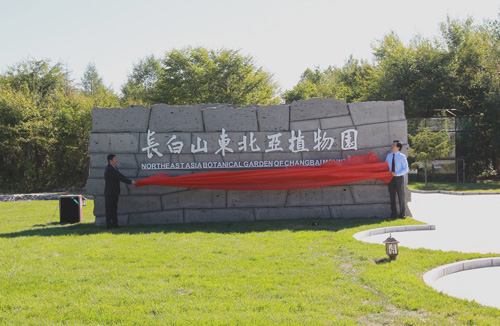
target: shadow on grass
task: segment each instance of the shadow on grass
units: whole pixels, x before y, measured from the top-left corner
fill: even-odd
[[[159,225],[142,225],[122,227],[115,229],[107,229],[102,226],[96,226],[91,223],[65,224],[56,223],[40,224],[33,225],[31,229],[16,232],[0,234],[0,238],[9,238],[39,236],[51,237],[53,236],[86,235],[106,233],[117,234],[171,233],[193,233],[197,232],[210,233],[220,233],[224,234],[237,233],[265,232],[287,230],[294,232],[301,231],[331,231],[335,232],[344,229],[358,227],[363,225],[379,223],[386,220],[379,218],[353,218],[351,219],[302,219],[267,221],[239,222],[224,222]]]
[[[375,261],[375,262],[377,265],[380,264],[384,264],[391,263],[395,261],[395,259],[387,258],[383,258],[385,259],[380,259]]]

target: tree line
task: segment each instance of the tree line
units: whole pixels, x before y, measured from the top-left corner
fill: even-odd
[[[122,107],[132,104],[152,105],[158,103],[181,105],[204,103],[227,103],[239,106],[285,103],[316,97],[331,97],[349,102],[404,100],[406,118],[443,116],[448,113],[458,117],[471,117],[475,131],[474,162],[471,168],[474,175],[494,175],[499,171],[500,135],[500,20],[492,20],[477,24],[472,19],[460,20],[448,20],[440,25],[440,35],[432,40],[418,35],[405,45],[394,32],[389,33],[373,45],[373,62],[350,57],[342,67],[331,66],[324,69],[317,67],[307,69],[293,88],[282,93],[272,74],[257,66],[252,57],[230,49],[211,50],[202,47],[174,49],[159,58],[148,56],[135,63],[120,94],[116,94],[100,77],[94,64],[89,64],[80,82],[75,82],[61,63],[52,63],[48,60],[27,59],[8,67],[0,76],[0,192],[27,191],[43,191],[72,186],[81,187],[85,184],[89,168],[88,142],[91,129],[91,110],[95,107]]]

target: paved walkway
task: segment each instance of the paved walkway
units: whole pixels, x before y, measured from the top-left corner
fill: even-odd
[[[415,219],[436,226],[435,230],[426,231],[399,232],[391,234],[400,242],[400,246],[410,248],[425,248],[434,250],[453,251],[472,253],[498,253],[500,258],[500,195],[460,195],[412,193],[412,201],[409,206]],[[500,308],[500,267],[490,267],[457,272],[433,281],[432,286],[438,290],[453,296],[475,301],[482,304]],[[381,244],[388,236],[388,234],[380,234],[361,239],[366,242]]]

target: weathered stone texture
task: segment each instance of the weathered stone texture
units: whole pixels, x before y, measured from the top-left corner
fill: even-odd
[[[275,105],[277,106],[257,107],[257,115],[259,128],[257,130],[266,132],[270,131],[286,131],[290,129],[290,124],[289,120],[290,112],[290,105]]]
[[[326,159],[331,160],[342,159],[342,152],[339,150],[331,152],[330,151],[324,152],[320,152],[314,151],[310,152],[302,153],[302,158],[305,159],[323,160]]]
[[[164,224],[183,223],[183,210],[174,210],[170,211],[155,212],[141,213],[134,213],[129,215],[128,225],[155,224]]]
[[[353,198],[349,186],[333,186],[329,187],[290,190],[286,205],[287,206],[305,206],[328,205],[345,205],[354,204]]]
[[[358,131],[358,149],[362,149],[378,147],[386,145],[391,143],[391,141],[388,134],[389,130],[388,123],[379,123],[377,124],[361,125],[356,128]]]
[[[110,133],[103,134],[95,133],[90,134],[89,147],[89,153],[109,154],[110,153],[123,153],[127,154],[132,153],[139,153],[139,133],[118,133],[114,134]]]
[[[153,211],[162,211],[161,204],[161,200],[160,196],[128,196],[122,194],[119,201],[118,214],[141,213]],[[94,196],[94,215],[99,216],[105,216],[104,196]]]
[[[184,217],[185,223],[202,222],[210,222],[233,221],[250,221],[254,220],[254,214],[253,209],[243,208],[244,209],[232,208],[226,208],[222,209],[185,209]]]
[[[407,122],[406,120],[402,120],[400,121],[390,122],[388,123],[389,131],[389,141],[391,142],[394,140],[398,140],[403,144],[408,144],[407,129]]]
[[[174,106],[163,104],[152,105],[151,116],[149,124],[149,129],[158,132],[190,132],[203,131],[203,120],[201,107],[197,106]]]
[[[394,102],[358,102],[349,104],[349,110],[355,125],[378,123],[390,121],[405,120],[404,111],[404,105],[402,101],[396,101]]]
[[[314,98],[312,99],[293,102],[291,105],[291,115],[290,120],[293,121],[303,120],[318,119],[340,116],[348,115],[349,113],[348,107],[346,101],[340,101],[335,99],[327,98],[328,99],[320,98]]]
[[[355,204],[374,204],[384,202],[389,202],[389,198],[388,189],[387,185],[354,185],[350,186]]]
[[[349,218],[368,217],[366,218],[375,217],[386,217],[390,216],[390,204],[389,203],[385,204],[358,205],[329,206],[333,218]]]
[[[279,191],[232,191],[228,191],[227,200],[227,207],[271,207],[276,206],[280,207],[285,206],[287,196],[287,191],[283,190]]]
[[[315,131],[319,129],[321,129],[320,121],[319,119],[315,119],[313,120],[299,121],[291,122],[290,127],[290,129],[294,130],[309,131]]]
[[[189,190],[167,194],[162,196],[162,205],[164,210],[168,210],[188,208],[222,208],[226,207],[226,191],[222,190],[198,189],[193,189]]]
[[[150,108],[142,106],[133,105],[125,108],[95,108],[92,112],[92,129],[93,133],[100,132],[109,132],[113,133],[126,132],[140,132],[147,129],[150,112]]]
[[[257,109],[253,107],[241,108],[236,108],[221,107],[217,108],[211,108],[203,110],[203,115],[205,126],[205,131],[209,132],[212,131],[221,131],[223,128],[227,131],[254,131],[258,130],[257,117]]]
[[[352,116],[349,115],[345,116],[341,116],[337,117],[320,119],[320,125],[321,129],[326,129],[345,128],[349,128],[353,126],[353,122],[351,117]]]
[[[268,220],[291,219],[314,218],[330,218],[331,216],[328,206],[314,206],[310,207],[287,207],[265,208],[255,208],[255,220]]]

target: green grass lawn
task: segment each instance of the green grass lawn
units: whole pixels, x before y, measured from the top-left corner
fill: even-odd
[[[313,226],[310,220],[297,220],[130,227],[110,231],[92,224],[93,201],[88,201],[84,211],[84,223],[72,225],[50,224],[58,204],[57,200],[31,202],[0,203],[0,325],[499,325],[500,310],[443,295],[425,285],[421,276],[433,267],[458,261],[489,256],[478,254],[446,253],[441,251],[400,249],[400,255],[396,261],[387,260],[383,245],[359,242],[351,236],[358,231],[390,225],[417,224],[414,220],[385,221],[376,219],[338,219],[318,220],[319,226]]]
[[[421,182],[412,182],[408,184],[408,188],[415,190],[442,190],[446,191],[467,192],[500,192],[500,182],[496,181],[497,182],[489,181],[491,182],[477,183],[456,183],[434,182],[428,182],[427,187],[425,187],[425,183]]]

